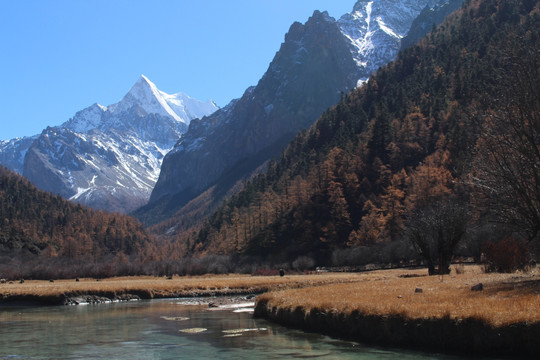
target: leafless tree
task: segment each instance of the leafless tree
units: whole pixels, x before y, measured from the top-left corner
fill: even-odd
[[[529,239],[533,239],[540,233],[540,51],[538,46],[520,46],[521,41],[516,41],[501,54],[505,65],[493,73],[499,80],[499,96],[491,99],[488,110],[480,117],[483,122],[482,132],[477,144],[473,173],[473,182],[489,202],[490,208],[500,220],[515,225],[527,232]]]
[[[469,214],[467,208],[456,200],[447,199],[435,202],[423,209],[417,211],[410,216],[407,227],[407,237],[413,244],[422,258],[427,262],[429,273],[430,275],[439,274],[448,274],[450,271],[450,264],[455,250],[457,246],[466,234],[469,223]]]

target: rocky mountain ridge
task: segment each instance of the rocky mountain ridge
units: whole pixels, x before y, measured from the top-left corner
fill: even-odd
[[[65,198],[96,208],[120,212],[129,212],[146,203],[159,174],[162,159],[186,130],[191,120],[210,114],[218,108],[212,101],[201,102],[182,93],[170,94],[161,91],[143,74],[126,95],[117,103],[106,107],[97,103],[76,113],[74,117],[59,126],[47,128],[38,136],[5,142],[0,154],[15,160],[8,162],[1,158],[4,165],[21,173],[41,189],[61,195]]]
[[[300,130],[309,128],[324,111],[338,101],[341,95],[353,89],[379,67],[393,60],[400,48],[400,41],[406,34],[416,16],[426,7],[448,0],[408,0],[404,2],[392,0],[360,1],[356,3],[352,12],[336,20],[325,12],[315,11],[305,24],[295,23],[291,26],[280,49],[257,85],[246,90],[243,96],[212,115],[191,124],[187,132],[164,159],[160,176],[153,191],[148,205],[137,211],[137,216],[147,223],[155,223],[167,218],[198,197],[211,198],[211,202],[205,201],[199,207],[210,208],[231,190],[235,183],[245,178],[271,157],[278,157],[281,151]]]
[[[397,56],[401,46],[401,40],[407,35],[412,23],[425,7],[430,8],[441,3],[445,3],[450,0],[359,0],[354,6],[353,11],[342,16],[337,22],[343,34],[349,42],[351,53],[361,73],[358,84],[364,83],[371,74]]]

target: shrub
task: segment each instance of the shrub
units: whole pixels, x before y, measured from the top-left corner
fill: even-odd
[[[252,274],[252,276],[278,276],[279,274],[279,273],[278,269],[272,268],[258,268],[260,269],[256,269]]]
[[[454,267],[455,272],[457,275],[464,274],[465,272],[465,267],[463,263],[458,263],[460,264],[455,264]]]
[[[507,273],[525,269],[529,263],[530,258],[529,253],[529,247],[522,241],[520,241],[510,236],[508,236],[496,242],[489,242],[485,245],[484,250],[485,272],[505,272]]]
[[[301,256],[294,260],[292,264],[293,269],[295,269],[301,272],[302,272],[309,269],[314,267],[315,266],[315,262],[311,257],[305,256]]]

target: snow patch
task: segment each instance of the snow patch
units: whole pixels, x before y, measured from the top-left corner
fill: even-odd
[[[342,16],[337,23],[342,33],[349,42],[349,47],[354,60],[362,72],[361,79],[357,82],[360,87],[363,78],[367,78],[381,66],[394,59],[399,51],[401,40],[408,32],[412,23],[426,5],[433,5],[441,0],[374,0],[372,1],[357,1],[352,12]]]
[[[193,119],[208,115],[219,109],[213,101],[202,102],[192,98],[181,92],[174,94],[168,94],[158,89],[156,85],[145,76],[141,74],[141,77],[119,103],[109,106],[110,113],[117,114],[127,111],[133,107],[138,106],[148,114],[158,114],[164,116],[171,116],[175,121],[187,124]]]
[[[264,108],[267,116],[271,113],[274,108],[274,104],[270,104],[268,105]]]
[[[404,37],[403,36],[395,33],[390,27],[388,27],[382,19],[381,17],[378,17],[377,20],[376,20],[379,26],[384,32],[392,37],[400,39]]]

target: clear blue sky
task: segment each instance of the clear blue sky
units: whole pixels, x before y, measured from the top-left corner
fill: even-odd
[[[356,0],[71,0],[0,0],[0,140],[38,134],[47,126],[59,125],[73,116],[75,112],[97,102],[105,106],[118,102],[143,73],[162,90],[169,93],[181,91],[200,100],[213,99],[219,106],[223,106],[233,99],[241,96],[246,88],[257,83],[278,50],[291,24],[295,21],[304,23],[315,10],[327,10],[335,19],[352,10]]]

